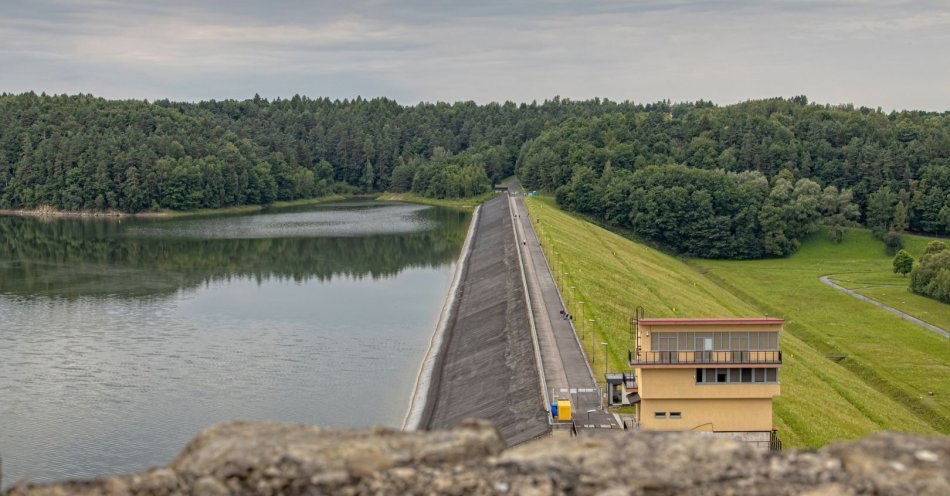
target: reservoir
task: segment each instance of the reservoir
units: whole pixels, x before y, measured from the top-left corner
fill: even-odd
[[[315,206],[265,210],[255,214],[159,219],[131,218],[109,219],[0,217],[0,448],[4,488],[25,477],[35,482],[135,471],[167,463],[202,427],[226,419],[264,419],[342,426],[401,424],[418,370],[451,282],[470,215],[458,210],[391,202],[350,201]]]

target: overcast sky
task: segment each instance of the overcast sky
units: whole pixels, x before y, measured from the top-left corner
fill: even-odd
[[[394,1],[214,0],[0,0],[0,92],[90,93],[111,98],[167,98],[181,100],[290,96],[298,94],[339,98],[387,96],[408,104],[422,100],[529,101],[559,96],[579,99],[597,96],[639,102],[706,99],[725,104],[752,98],[806,94],[812,101],[901,109],[950,110],[950,0],[919,1],[849,0],[560,1],[474,0],[463,2],[427,0]]]

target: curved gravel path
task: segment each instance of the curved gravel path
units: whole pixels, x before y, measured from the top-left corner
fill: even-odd
[[[884,309],[918,325],[941,335],[946,338],[950,338],[950,332],[947,331],[937,326],[930,324],[897,309],[865,296],[858,293],[854,290],[849,289],[835,283],[827,276],[821,276],[820,281],[836,289],[844,292],[853,297],[872,304]]]

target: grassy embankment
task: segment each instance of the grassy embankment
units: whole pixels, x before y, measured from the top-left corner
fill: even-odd
[[[494,197],[497,193],[493,191],[474,197],[458,199],[439,199],[431,198],[412,193],[384,193],[376,197],[375,200],[386,201],[399,201],[423,204],[446,207],[472,209],[484,202]]]
[[[794,258],[751,262],[693,261],[710,271],[706,276],[683,261],[557,209],[551,197],[527,198],[528,209],[538,225],[546,253],[557,272],[567,272],[561,291],[575,315],[594,319],[596,353],[592,354],[590,334],[582,335],[584,346],[598,375],[604,370],[602,342],[608,342],[608,367],[615,371],[623,369],[632,341],[629,320],[638,304],[645,307],[647,316],[754,316],[766,314],[788,318],[783,340],[782,395],[774,401],[775,424],[787,446],[820,446],[834,440],[856,437],[883,429],[933,433],[947,428],[906,401],[910,396],[945,420],[946,401],[939,398],[950,398],[947,381],[949,344],[934,334],[851,297],[829,287],[794,265],[782,271],[783,264],[798,264],[798,256],[814,257],[807,246]],[[867,349],[860,342],[834,348],[850,356],[839,363],[824,357],[830,350],[816,343],[815,332],[803,324],[818,325],[822,333],[841,334],[843,339],[855,339],[854,334],[878,333],[891,346],[881,349],[883,342]],[[930,377],[937,396],[924,401],[919,388],[921,375]],[[760,262],[780,269],[766,273],[754,266]],[[852,234],[840,247],[847,252],[856,233]],[[756,281],[756,287],[746,287],[745,277]],[[795,295],[788,301],[781,299],[777,293]],[[744,287],[745,291],[734,290],[729,283]],[[885,354],[872,361],[866,360],[877,353]],[[850,361],[860,363],[864,368],[851,367]],[[927,369],[921,373],[913,371],[918,367]],[[578,301],[586,301],[583,311]]]

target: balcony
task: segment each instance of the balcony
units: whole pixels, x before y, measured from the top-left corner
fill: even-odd
[[[688,367],[700,365],[733,365],[737,366],[758,365],[780,365],[782,361],[781,351],[775,350],[767,351],[640,351],[631,357],[630,363],[631,367]]]

